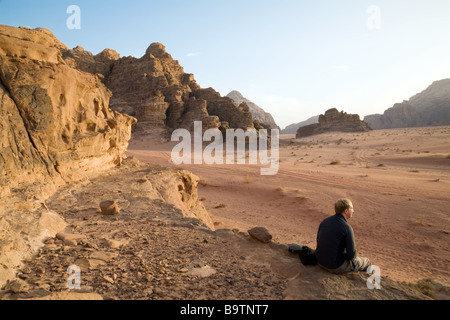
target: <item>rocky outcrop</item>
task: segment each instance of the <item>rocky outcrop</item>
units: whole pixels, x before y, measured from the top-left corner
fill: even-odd
[[[253,118],[259,122],[262,126],[272,129],[280,129],[276,123],[273,117],[270,113],[266,112],[260,107],[251,101],[246,98],[238,91],[235,90],[231,92],[226,96],[230,98],[238,105],[239,105],[245,102],[248,106],[252,114]]]
[[[15,28],[2,26],[0,30],[1,47],[0,64],[1,125],[0,176],[3,185],[16,184],[22,182],[30,183],[45,176],[58,177],[71,181],[86,172],[113,166],[119,163],[124,156],[131,133],[131,125],[135,123],[135,118],[108,109],[111,93],[96,77],[88,73],[78,71],[65,64],[58,49],[55,45],[58,41],[48,32]]]
[[[80,180],[88,175],[120,164],[125,154],[131,134],[131,126],[137,121],[133,118],[109,109],[111,93],[96,76],[70,67],[63,59],[61,52],[67,49],[49,30],[43,29],[16,28],[0,25],[0,214],[0,284],[4,282],[25,257],[29,256],[41,245],[43,240],[64,228],[66,222],[55,213],[48,210],[44,201],[64,183]]]
[[[410,100],[395,104],[392,108],[387,109],[383,114],[378,114],[366,116],[364,120],[374,129],[384,129],[399,128],[416,127],[433,126],[450,125],[450,79],[444,79],[435,82],[422,92],[410,98]]]
[[[333,108],[325,112],[325,114],[319,116],[319,123],[306,126],[299,128],[296,135],[297,138],[300,138],[323,133],[328,132],[366,132],[372,130],[366,122],[361,121],[359,115],[355,114],[348,114],[343,111],[339,112],[337,109]]]
[[[115,51],[107,49],[95,56],[79,47],[71,50],[63,51],[63,57],[67,63],[83,71],[97,75],[112,92],[111,105],[112,109],[138,118],[138,124],[133,127],[133,132],[141,137],[160,136],[167,139],[169,133],[173,130],[179,128],[192,129],[194,121],[204,121],[209,122],[204,124],[206,128],[222,127],[241,128],[254,128],[254,122],[252,114],[249,110],[248,105],[236,103],[231,98],[223,97],[212,88],[202,89],[196,82],[193,75],[185,73],[178,61],[173,59],[161,43],[153,43],[148,48],[144,56],[140,58],[128,57],[121,58]],[[212,124],[210,117],[216,117]],[[215,123],[218,118],[219,124]]]

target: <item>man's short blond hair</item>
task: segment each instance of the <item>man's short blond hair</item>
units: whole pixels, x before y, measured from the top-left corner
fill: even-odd
[[[347,209],[351,209],[349,208],[353,205],[352,204],[351,200],[344,198],[340,199],[335,203],[335,210],[336,214],[341,214]]]

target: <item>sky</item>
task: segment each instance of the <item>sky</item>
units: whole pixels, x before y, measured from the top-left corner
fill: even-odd
[[[198,84],[204,88],[212,87],[223,96],[234,90],[240,91],[244,96],[272,114],[278,125],[282,128],[320,114],[331,108],[364,116],[385,111],[396,103],[401,102],[424,90],[435,81],[450,77],[450,0],[442,0],[217,0],[164,0],[154,1],[132,0],[87,1],[81,0],[0,0],[0,24],[33,28],[42,27],[51,30],[55,36],[70,48],[81,46],[95,55],[106,48],[114,49],[122,56],[142,57],[150,44],[156,42],[164,44],[168,53],[182,65],[186,73],[193,73]],[[79,8],[79,12],[70,9],[73,4]]]

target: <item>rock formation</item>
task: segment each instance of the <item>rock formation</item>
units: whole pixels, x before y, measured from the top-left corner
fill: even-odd
[[[386,110],[382,115],[378,114],[366,116],[364,120],[374,129],[384,129],[399,128],[416,127],[431,126],[450,125],[450,79],[444,79],[435,82],[422,92],[417,94],[406,101],[396,104],[391,108]]]
[[[22,259],[33,252],[45,238],[51,236],[65,227],[65,222],[55,213],[48,210],[45,205],[45,199],[64,183],[79,180],[94,172],[112,167],[121,163],[131,136],[131,126],[137,121],[133,118],[109,109],[109,101],[111,93],[96,76],[72,68],[63,61],[61,51],[68,49],[49,31],[41,28],[33,30],[26,28],[16,28],[0,25],[0,193],[1,197],[0,210],[0,283],[10,276]]]
[[[83,172],[92,171],[99,167],[106,168],[116,165],[124,155],[131,135],[131,125],[137,122],[132,117],[113,111],[108,107],[111,93],[95,76],[74,69],[65,64],[59,49],[63,47],[49,31],[31,30],[0,26],[0,80],[1,110],[0,121],[1,125],[0,176],[3,186],[23,182],[32,182],[46,176],[59,176],[70,181]]]
[[[239,105],[245,102],[248,106],[252,114],[254,119],[258,121],[262,126],[272,129],[280,129],[279,127],[270,113],[266,112],[260,107],[251,101],[246,98],[238,91],[235,90],[231,92],[226,96],[230,98],[238,105]]]
[[[63,50],[62,56],[68,64],[83,71],[97,75],[112,92],[111,105],[112,109],[138,118],[138,123],[132,130],[141,137],[151,136],[167,138],[171,131],[178,128],[193,129],[193,121],[204,121],[205,128],[225,127],[249,129],[254,127],[254,121],[251,113],[245,104],[235,103],[231,98],[223,97],[212,88],[202,89],[196,82],[193,75],[185,73],[178,61],[173,59],[161,43],[153,43],[148,48],[144,56],[140,58],[128,57],[121,58],[114,50],[106,49],[96,56],[80,47],[69,50]],[[210,117],[216,117],[214,121]],[[218,118],[219,123],[215,122]]]
[[[300,138],[323,133],[328,132],[366,132],[372,130],[364,121],[361,121],[359,115],[355,114],[348,114],[343,111],[339,112],[337,109],[333,108],[325,112],[325,114],[319,116],[319,123],[306,126],[299,128],[296,135],[298,139]]]

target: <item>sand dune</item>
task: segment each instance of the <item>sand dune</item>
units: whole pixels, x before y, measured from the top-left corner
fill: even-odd
[[[346,196],[353,200],[356,213],[351,223],[354,228],[359,254],[370,258],[373,264],[379,265],[383,276],[400,281],[414,281],[429,277],[446,282],[450,279],[448,246],[450,229],[449,199],[450,183],[450,127],[384,130],[365,133],[331,133],[300,139],[287,135],[280,137],[280,170],[276,176],[260,176],[260,166],[252,165],[182,165],[200,177],[199,195],[210,213],[217,228],[234,228],[244,231],[256,226],[265,226],[273,235],[275,241],[285,244],[295,242],[315,247],[317,227],[324,218],[333,213],[334,200]],[[162,144],[158,142],[131,140],[128,153],[142,161],[165,166],[172,166],[170,152],[175,143]]]

